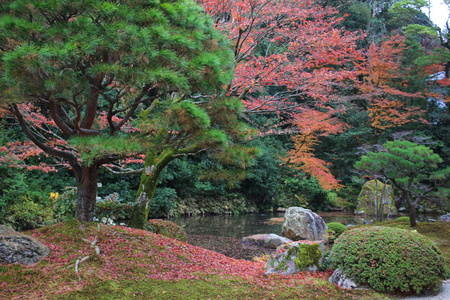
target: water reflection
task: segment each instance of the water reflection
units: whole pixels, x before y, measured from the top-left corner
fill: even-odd
[[[270,213],[268,214],[251,214],[224,216],[200,216],[184,218],[178,218],[172,221],[183,226],[188,236],[187,243],[218,252],[230,257],[251,260],[255,255],[270,254],[274,250],[255,246],[241,244],[242,237],[260,233],[275,233],[280,234],[282,223],[275,223],[268,221],[273,218],[282,218],[285,213]]]

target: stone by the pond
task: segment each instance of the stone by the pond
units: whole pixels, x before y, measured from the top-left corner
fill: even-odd
[[[292,242],[291,240],[281,236],[274,234],[255,234],[257,235],[248,236],[243,238],[242,241],[244,243],[252,244],[265,247],[267,248],[271,248],[275,249],[281,245],[282,245],[286,243]]]
[[[450,222],[450,212],[449,214],[443,215],[439,217],[439,220],[443,222]]]
[[[358,204],[355,213],[360,214],[381,218],[381,216],[377,216],[382,207],[383,218],[388,215],[395,214],[396,212],[393,189],[390,185],[387,185],[378,180],[370,180],[364,184],[358,197]]]
[[[298,273],[304,271],[317,272],[323,260],[324,246],[323,241],[299,241],[295,242],[291,242],[280,246],[267,262],[264,267],[266,276],[275,273],[286,275]]]
[[[299,207],[289,207],[286,212],[284,216],[285,220],[282,227],[281,235],[295,241],[298,240],[304,240],[313,241],[320,240],[325,241],[327,240],[328,230],[325,222],[321,217],[310,210]]]
[[[358,288],[358,285],[350,278],[345,275],[340,268],[339,268],[334,271],[334,272],[330,278],[329,281],[330,282],[337,285],[342,288],[347,289],[354,289]]]
[[[26,265],[31,265],[36,263],[45,258],[49,252],[49,248],[34,238],[17,232],[5,225],[0,225],[0,265],[2,265],[18,263]]]

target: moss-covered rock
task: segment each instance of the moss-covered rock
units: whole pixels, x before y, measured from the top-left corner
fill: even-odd
[[[317,272],[322,262],[323,256],[324,246],[322,241],[299,241],[295,242],[291,242],[278,247],[276,253],[272,255],[265,265],[266,273],[264,274],[268,275],[275,273],[286,275],[298,273],[304,271]]]
[[[393,190],[391,186],[383,183],[378,180],[370,180],[364,184],[360,193],[358,197],[358,204],[355,213],[363,214],[374,217],[381,220],[385,218],[388,215],[392,214],[396,214],[397,211],[395,205]]]

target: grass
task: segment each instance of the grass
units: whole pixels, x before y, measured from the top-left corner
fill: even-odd
[[[0,299],[211,299],[290,299],[294,298],[309,299],[389,299],[389,297],[365,290],[351,291],[340,289],[328,282],[331,272],[322,272],[311,274],[306,272],[290,276],[272,275],[268,277],[264,276],[263,262],[253,262],[233,259],[217,253],[149,232],[117,226],[98,225],[93,223],[82,224],[72,220],[51,226],[27,232],[41,241],[51,249],[47,258],[34,266],[10,265],[0,266]],[[77,273],[75,269],[76,260],[87,258],[78,267]],[[95,245],[101,249],[100,255],[95,252]]]

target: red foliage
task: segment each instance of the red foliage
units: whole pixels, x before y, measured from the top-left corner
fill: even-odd
[[[70,167],[67,161],[58,159],[49,155],[34,143],[28,140],[20,141],[9,142],[6,146],[0,147],[0,151],[5,154],[0,156],[0,164],[12,167],[24,168],[28,170],[40,170],[47,173],[53,171],[57,172],[58,168],[63,167]],[[79,156],[78,151],[69,145],[68,141],[53,120],[42,113],[40,108],[31,103],[24,103],[17,105],[26,122],[33,133],[53,149],[70,152]],[[96,119],[94,124],[101,130],[108,128],[107,112],[101,112]],[[128,164],[133,163],[143,163],[143,154],[137,157],[122,160],[118,160],[118,164],[124,167]],[[40,160],[44,158],[53,158],[54,163],[47,163],[51,160],[46,160],[46,163],[42,162],[38,164],[28,164],[28,160],[32,157],[36,157]],[[125,132],[134,132],[138,130],[128,122],[120,129]],[[7,109],[0,109],[0,118],[8,118],[12,116],[12,112]],[[121,121],[117,116],[113,116],[112,120],[117,123]],[[106,164],[110,167],[114,167],[118,165]]]
[[[334,134],[342,130],[339,123],[333,116],[334,110],[325,108],[330,105],[337,107],[346,98],[341,91],[346,89],[347,85],[355,81],[359,72],[357,67],[364,58],[362,51],[357,50],[356,42],[364,36],[358,32],[351,32],[337,28],[342,19],[336,16],[337,11],[330,7],[324,8],[315,1],[305,0],[301,1],[289,0],[276,1],[272,0],[255,1],[251,0],[199,0],[205,7],[206,12],[212,16],[218,28],[228,36],[232,42],[235,50],[236,67],[234,80],[229,89],[229,94],[242,99],[249,113],[277,112],[279,120],[270,122],[260,129],[262,134],[299,134],[293,138],[297,148],[290,153],[292,163],[306,172],[318,178],[323,187],[328,189],[338,187],[337,182],[327,168],[327,163],[314,157],[314,144],[318,142],[317,135]],[[320,120],[315,119],[315,114],[320,116]]]
[[[401,68],[401,58],[406,47],[404,43],[404,37],[400,35],[396,35],[378,45],[374,44],[370,45],[367,54],[367,63],[361,67],[361,73],[364,77],[359,86],[362,96],[370,102],[369,114],[372,128],[383,130],[390,127],[400,126],[412,121],[427,122],[423,119],[419,117],[426,113],[421,108],[409,105],[411,99],[424,97],[421,93],[407,93],[395,86],[408,84],[403,79],[407,70]]]

